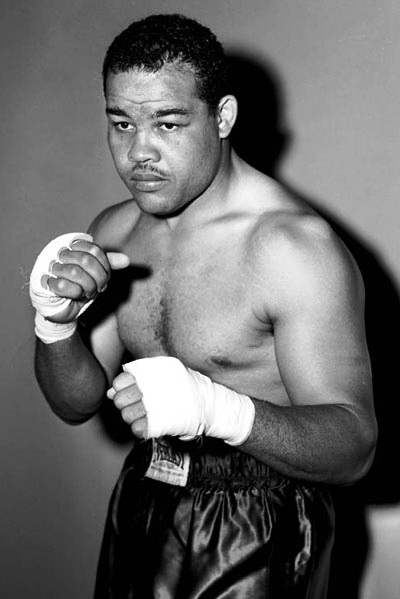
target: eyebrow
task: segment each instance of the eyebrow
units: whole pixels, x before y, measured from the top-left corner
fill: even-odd
[[[171,107],[169,108],[160,109],[151,114],[152,118],[159,118],[174,115],[178,115],[187,116],[192,114],[192,111],[182,107]],[[106,108],[106,114],[122,117],[130,119],[131,117],[126,111],[116,106],[111,106]]]
[[[152,117],[158,118],[173,115],[178,115],[187,116],[193,113],[192,112],[192,111],[182,107],[173,107],[169,108],[161,109],[153,113]]]
[[[126,118],[130,118],[130,117],[127,112],[120,108],[111,106],[112,107],[107,107],[105,111],[106,113],[111,115],[124,117]]]

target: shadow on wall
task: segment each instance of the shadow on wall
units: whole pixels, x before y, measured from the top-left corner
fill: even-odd
[[[281,182],[290,192],[308,203],[328,221],[353,254],[363,275],[366,291],[366,327],[373,374],[375,407],[379,428],[379,438],[377,452],[373,467],[363,480],[352,486],[333,488],[333,494],[336,511],[336,538],[333,552],[329,593],[329,599],[344,597],[348,599],[359,599],[361,578],[368,553],[369,543],[365,514],[365,507],[372,504],[387,505],[400,502],[400,478],[393,472],[392,461],[394,456],[398,454],[398,433],[399,411],[397,397],[398,353],[393,351],[400,337],[400,297],[393,278],[375,251],[362,239],[335,216],[332,212],[320,207],[317,202],[305,197],[285,183],[279,176],[279,164],[290,142],[290,135],[284,120],[284,100],[282,96],[282,87],[274,70],[268,65],[259,63],[252,57],[231,53],[232,88],[239,102],[239,117],[234,131],[233,144],[239,155],[261,171]]]

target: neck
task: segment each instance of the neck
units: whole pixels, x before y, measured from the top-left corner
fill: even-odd
[[[225,139],[222,146],[221,159],[215,176],[209,186],[205,189],[201,195],[195,198],[181,210],[177,213],[164,219],[166,223],[172,229],[182,222],[199,225],[204,222],[214,218],[220,213],[224,211],[231,198],[237,176],[238,164],[240,160],[230,146],[231,145]]]

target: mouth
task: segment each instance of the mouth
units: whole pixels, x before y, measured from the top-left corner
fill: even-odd
[[[129,179],[136,190],[141,191],[154,191],[160,188],[166,183],[166,179],[160,176],[153,173],[134,173]]]

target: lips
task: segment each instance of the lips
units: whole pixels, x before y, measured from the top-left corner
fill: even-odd
[[[136,191],[147,192],[151,192],[158,191],[166,183],[166,179],[160,176],[153,173],[140,173],[138,172],[131,175],[130,180],[132,184]]]
[[[131,180],[136,181],[152,182],[156,182],[163,181],[163,177],[158,176],[153,173],[136,173],[131,176]]]

